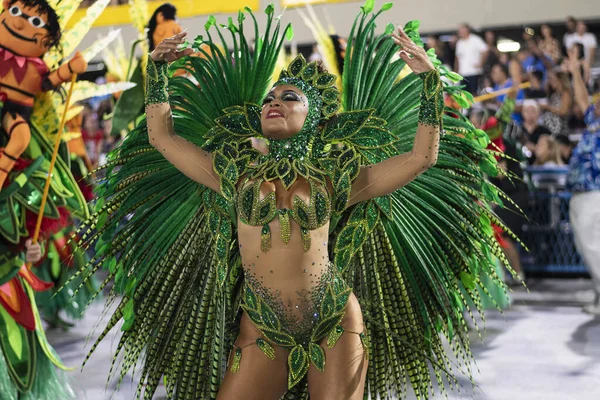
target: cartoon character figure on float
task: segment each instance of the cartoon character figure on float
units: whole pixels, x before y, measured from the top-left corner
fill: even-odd
[[[5,0],[0,3],[0,399],[8,400],[67,399],[75,396],[65,377],[56,371],[56,367],[66,369],[46,339],[36,296],[52,287],[53,283],[40,276],[39,263],[48,259],[47,239],[68,225],[71,217],[88,218],[89,212],[85,200],[69,169],[67,152],[59,152],[53,172],[49,173],[52,144],[59,129],[60,107],[67,108],[60,95],[75,75],[86,71],[88,60],[93,57],[94,49],[81,53],[76,51],[71,59],[63,60],[65,54],[72,54],[94,21],[102,12],[110,0],[97,0],[73,27],[66,30],[65,26],[79,7],[81,0]],[[84,99],[86,94],[96,95],[90,86],[76,83],[75,98]],[[39,237],[42,246],[31,243],[38,214],[42,215]],[[48,176],[50,176],[46,207],[41,206],[42,193]],[[35,268],[28,268],[25,262],[35,264]]]
[[[87,63],[82,54],[78,51],[73,58],[56,69],[51,71],[42,58],[46,52],[59,44],[61,37],[61,28],[56,13],[45,0],[3,0],[3,12],[0,15],[0,92],[5,98],[1,113],[1,125],[4,132],[8,137],[8,141],[0,157],[0,192],[8,175],[29,144],[31,136],[29,121],[32,113],[35,96],[42,91],[52,90],[61,84],[69,81],[75,73],[83,73],[87,68]]]

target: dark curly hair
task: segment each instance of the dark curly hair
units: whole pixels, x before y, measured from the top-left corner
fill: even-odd
[[[147,36],[149,43],[150,51],[154,50],[157,44],[154,43],[153,39],[153,35],[155,31],[157,26],[157,22],[156,20],[159,13],[162,13],[165,20],[176,20],[176,7],[169,3],[165,3],[156,9],[151,18],[147,26],[148,30]]]
[[[48,34],[47,38],[44,39],[44,43],[49,49],[59,45],[62,35],[61,29],[58,16],[56,12],[49,4],[46,0],[10,0],[9,7],[19,1],[26,7],[36,8],[40,14],[47,14],[48,19],[46,27]]]

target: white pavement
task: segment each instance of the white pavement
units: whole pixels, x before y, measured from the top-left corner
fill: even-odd
[[[588,282],[580,280],[542,280],[529,283],[531,294],[527,294],[521,288],[514,293],[515,305],[503,314],[492,312],[488,313],[483,344],[474,333],[472,347],[477,363],[474,369],[477,388],[473,389],[468,380],[462,381],[463,387],[460,394],[450,393],[448,399],[505,400],[600,400],[600,317],[593,318],[581,312],[581,304],[592,298]],[[106,379],[116,342],[115,337],[116,331],[104,340],[81,373],[80,368],[68,374],[72,377],[78,400],[133,400],[135,396],[135,385],[129,376],[123,383],[119,392],[114,392],[115,383],[106,388]],[[91,331],[101,315],[102,305],[98,304],[89,309],[85,319],[69,332],[51,331],[48,336],[67,365],[79,367],[91,345],[85,343],[87,334]],[[157,395],[155,399],[165,399],[163,392]],[[440,395],[434,398],[446,398]]]

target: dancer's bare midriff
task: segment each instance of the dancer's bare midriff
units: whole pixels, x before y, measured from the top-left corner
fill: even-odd
[[[248,225],[238,220],[238,234],[243,266],[246,282],[262,296],[266,297],[277,313],[296,321],[301,325],[307,323],[307,319],[314,319],[314,296],[320,296],[319,292],[328,282],[326,272],[331,270],[328,248],[329,223],[310,231],[311,245],[309,251],[304,251],[300,227],[294,220],[290,220],[291,236],[287,244],[283,242],[280,233],[281,227],[277,218],[269,223],[271,234],[271,247],[266,253],[261,250],[261,227]],[[291,209],[294,197],[298,196],[308,204],[310,196],[309,184],[303,178],[299,180],[287,191],[279,181],[264,182],[261,187],[261,198],[272,192],[276,193],[277,209]],[[252,185],[251,181],[244,185]]]

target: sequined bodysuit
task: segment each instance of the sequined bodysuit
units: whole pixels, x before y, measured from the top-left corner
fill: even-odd
[[[329,221],[331,214],[331,204],[329,191],[319,182],[299,178],[287,191],[280,180],[267,181],[263,179],[251,180],[247,179],[240,186],[237,203],[239,239],[245,277],[245,284],[242,308],[263,335],[254,342],[269,357],[275,357],[270,344],[280,346],[291,352],[296,351],[323,353],[319,343],[326,337],[331,348],[345,330],[340,324],[351,291],[329,260],[328,246]],[[232,371],[238,369],[243,347],[236,345]],[[294,378],[290,377],[292,386]]]

